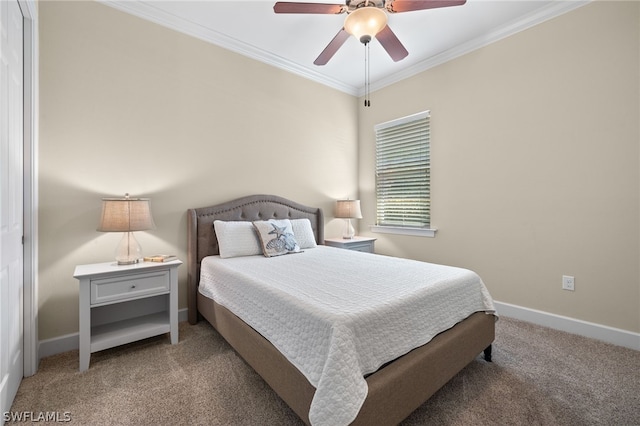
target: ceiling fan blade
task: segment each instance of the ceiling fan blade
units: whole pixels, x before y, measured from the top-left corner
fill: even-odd
[[[387,24],[376,36],[376,38],[387,52],[395,63],[403,59],[408,55],[408,51],[406,49],[402,44],[395,34]]]
[[[436,8],[456,6],[465,4],[467,0],[394,0],[389,7],[389,12],[396,13],[404,12]]]
[[[350,36],[350,35],[343,27],[325,48],[317,58],[314,62],[315,65],[325,65],[334,55],[337,51],[344,43]]]
[[[344,12],[344,4],[333,4],[311,3],[287,2],[276,2],[274,6],[274,13],[289,13],[312,14],[339,14]]]

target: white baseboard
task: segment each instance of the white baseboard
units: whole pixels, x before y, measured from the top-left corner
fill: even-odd
[[[571,333],[595,339],[636,350],[640,350],[640,333],[636,333],[599,324],[584,321],[572,318],[501,302],[494,301],[499,316],[504,316]]]
[[[637,333],[571,318],[506,303],[495,301],[495,306],[499,315],[533,323],[539,325],[599,340],[640,351],[640,333]],[[65,352],[79,349],[79,339],[78,332],[54,338],[40,341],[38,347],[39,359]],[[188,321],[188,309],[184,308],[178,311],[178,322]]]
[[[70,334],[53,338],[39,341],[38,348],[38,358],[41,359],[57,354],[73,350],[79,348],[79,334],[77,333]]]
[[[38,359],[46,358],[46,357],[73,350],[77,350],[79,347],[79,333],[74,333],[66,335],[39,341],[38,348]],[[188,320],[188,309],[186,308],[178,310],[178,321],[180,322]]]

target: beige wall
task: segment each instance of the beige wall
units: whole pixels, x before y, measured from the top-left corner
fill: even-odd
[[[433,225],[439,229],[435,238],[377,235],[377,251],[393,255],[467,267],[479,271],[495,300],[636,332],[640,331],[640,253],[639,100],[640,4],[636,2],[596,2],[371,94],[372,107],[360,111],[360,189],[364,218],[360,223],[361,233],[369,234],[367,225],[375,221],[373,125],[426,109],[431,110],[432,139]],[[561,275],[575,275],[576,292],[561,290]]]
[[[640,331],[639,91],[640,15],[638,3],[594,3],[372,94],[372,107],[358,112],[359,102],[351,96],[93,2],[47,2],[40,4],[40,193],[39,338],[48,339],[77,331],[77,281],[72,278],[74,265],[110,259],[120,236],[96,232],[101,197],[129,193],[151,198],[157,230],[137,234],[145,252],[186,254],[185,210],[252,193],[273,193],[324,208],[328,223],[327,235],[340,235],[343,223],[331,219],[334,198],[361,195],[364,218],[358,222],[361,234],[376,235],[379,253],[469,267],[480,273],[496,300],[636,332]],[[370,234],[367,225],[374,222],[373,124],[428,109],[432,110],[433,160],[433,224],[439,229],[436,239]],[[576,276],[576,292],[570,293],[559,288],[562,274]],[[183,266],[180,281],[180,307],[186,307],[186,271]]]
[[[145,253],[175,253],[184,259],[186,248],[186,210],[256,193],[276,194],[310,205],[324,207],[328,223],[327,236],[341,234],[342,222],[331,219],[334,198],[357,195],[357,98],[187,36],[125,14],[95,2],[45,2],[40,4],[40,56],[39,247],[39,339],[57,337],[78,331],[78,283],[72,276],[76,264],[109,261],[121,236],[96,232],[102,197],[129,194],[150,197],[157,229],[136,234]],[[179,307],[186,307],[186,267],[181,267]]]

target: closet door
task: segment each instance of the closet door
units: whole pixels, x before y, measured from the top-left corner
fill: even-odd
[[[23,375],[23,263],[24,259],[23,248],[23,156],[24,152],[23,139],[23,15],[17,0],[0,0],[0,192],[0,364],[0,414],[9,411]],[[0,416],[0,423],[4,423],[4,416]]]

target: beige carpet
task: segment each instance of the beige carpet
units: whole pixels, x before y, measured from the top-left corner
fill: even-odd
[[[180,324],[180,343],[170,346],[167,337],[162,336],[93,354],[89,371],[78,373],[78,352],[74,351],[42,359],[38,374],[23,380],[12,408],[13,413],[27,412],[36,417],[42,413],[58,413],[58,417],[70,416],[72,424],[109,425],[186,424],[201,425],[299,425],[301,421],[205,321],[191,327],[187,322]],[[615,346],[502,317],[498,323],[492,363],[486,363],[480,356],[408,418],[404,425],[640,425],[640,352]]]

